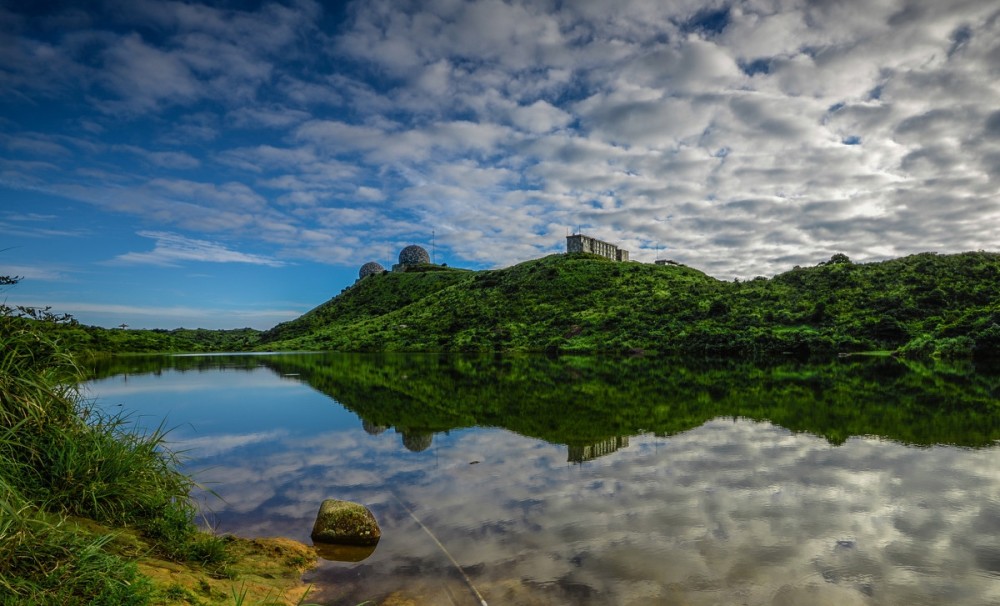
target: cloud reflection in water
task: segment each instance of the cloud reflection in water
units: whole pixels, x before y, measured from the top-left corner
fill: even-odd
[[[765,423],[719,420],[673,438],[633,437],[629,448],[579,465],[566,462],[567,449],[500,430],[464,430],[437,437],[430,451],[409,453],[392,431],[375,437],[354,429],[330,432],[310,437],[277,437],[268,457],[255,458],[237,451],[203,460],[227,504],[216,508],[221,530],[251,535],[280,534],[305,540],[319,502],[330,496],[362,501],[376,510],[387,538],[365,566],[360,583],[348,565],[326,565],[311,578],[320,585],[327,581],[343,592],[345,582],[356,583],[346,601],[405,588],[414,576],[449,576],[449,563],[394,502],[393,493],[409,505],[472,575],[479,588],[504,603],[567,603],[623,604],[684,599],[689,603],[982,604],[1000,600],[996,521],[1000,516],[1000,486],[996,449],[914,448],[876,439],[853,439],[840,446]]]
[[[220,531],[252,536],[283,535],[306,541],[319,503],[329,497],[362,501],[374,509],[385,534],[374,554],[359,564],[325,563],[308,577],[320,589],[310,597],[317,602],[353,604],[394,594],[427,603],[474,603],[444,556],[394,499],[403,500],[445,545],[491,604],[1000,604],[1000,452],[997,448],[913,447],[877,438],[851,438],[839,445],[765,422],[720,418],[672,437],[634,436],[612,453],[580,463],[569,462],[569,448],[500,429],[460,429],[434,435],[429,447],[417,453],[407,449],[397,431],[366,432],[359,419],[343,422],[342,409],[318,393],[324,404],[308,403],[309,414],[327,413],[340,419],[285,427],[280,418],[297,413],[285,407],[241,425],[246,432],[198,437],[215,441],[213,447],[194,450],[189,465],[225,499],[211,503]]]

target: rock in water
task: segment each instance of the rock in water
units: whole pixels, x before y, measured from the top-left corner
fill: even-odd
[[[381,537],[381,531],[375,518],[371,511],[363,505],[354,502],[331,499],[327,499],[322,503],[317,516],[311,536],[314,542],[348,545],[376,545]]]

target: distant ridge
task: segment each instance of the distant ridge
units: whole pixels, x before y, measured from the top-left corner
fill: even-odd
[[[422,270],[371,275],[299,318],[262,333],[257,349],[440,352],[463,351],[527,351],[558,353],[681,353],[711,356],[774,355],[834,355],[878,350],[918,357],[991,357],[1000,353],[1000,255],[981,251],[949,255],[926,253],[875,263],[855,264],[842,254],[811,268],[797,268],[770,278],[725,283],[687,266],[622,263],[585,253],[555,254],[500,270],[470,271],[430,265]]]

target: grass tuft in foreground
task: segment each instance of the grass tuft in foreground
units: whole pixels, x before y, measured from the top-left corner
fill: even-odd
[[[193,481],[179,471],[174,455],[165,447],[163,427],[146,435],[133,432],[126,417],[101,415],[90,408],[75,387],[81,375],[69,354],[37,327],[37,321],[28,321],[0,306],[0,604],[147,604],[153,595],[152,585],[138,573],[136,564],[111,548],[115,534],[88,532],[73,520],[89,519],[107,528],[130,528],[147,538],[152,549],[166,557],[218,567],[225,566],[227,555],[221,539],[198,532],[194,523],[195,507],[189,496]]]

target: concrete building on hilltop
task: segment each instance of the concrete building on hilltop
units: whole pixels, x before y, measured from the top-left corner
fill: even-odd
[[[614,245],[582,234],[574,234],[567,237],[567,253],[582,252],[596,254],[617,261],[629,261],[629,252]]]

